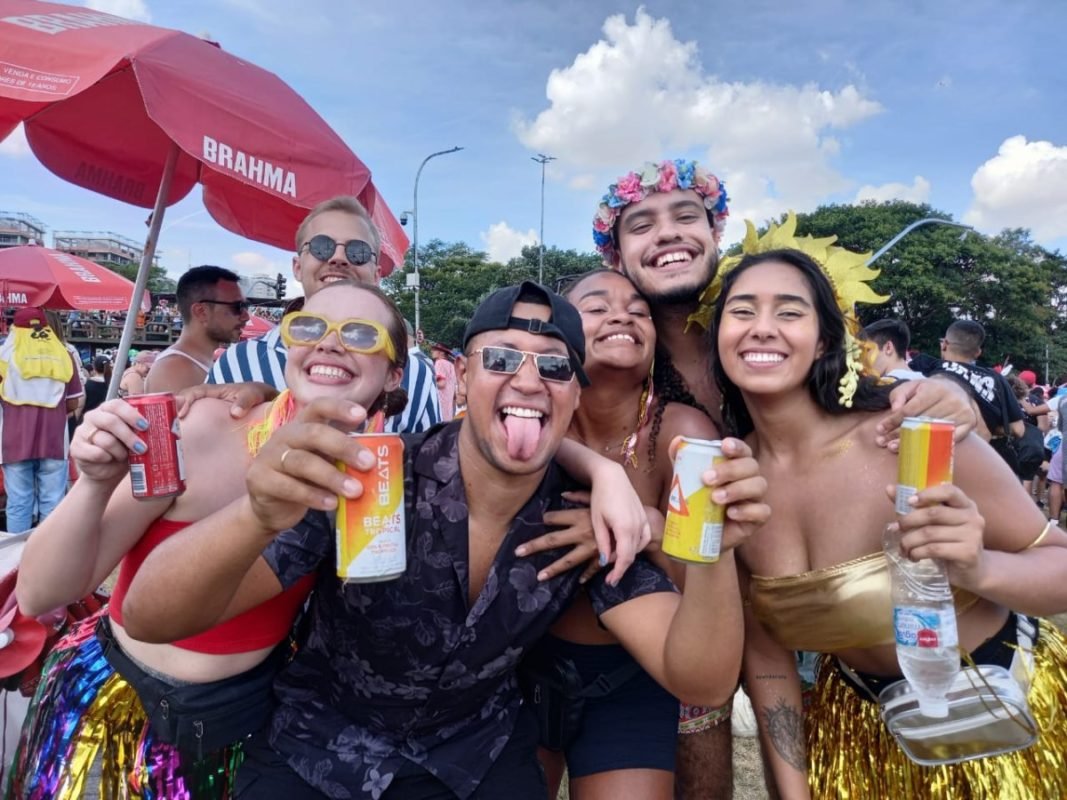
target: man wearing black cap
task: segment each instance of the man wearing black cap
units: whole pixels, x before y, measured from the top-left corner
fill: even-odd
[[[544,800],[547,790],[536,759],[537,719],[518,692],[516,667],[527,649],[544,634],[578,591],[581,567],[543,579],[558,551],[518,558],[515,548],[546,532],[545,513],[563,507],[562,493],[573,485],[554,460],[579,400],[585,342],[577,310],[546,288],[529,282],[493,293],[476,311],[467,329],[457,371],[470,400],[468,417],[404,439],[408,569],[396,581],[344,585],[329,567],[334,541],[323,493],[347,493],[332,461],[361,464],[362,447],[326,422],[352,422],[349,404],[318,402],[293,424],[282,427],[260,452],[249,473],[249,496],[164,543],[145,561],[123,607],[130,633],[170,640],[191,634],[316,570],[319,577],[308,614],[306,640],[274,684],[279,703],[270,731],[248,743],[236,795],[242,798],[458,798]],[[741,611],[732,551],[716,565],[691,568],[681,600],[661,571],[643,558],[595,576],[585,586],[602,622],[666,688],[696,703],[722,703],[734,689],[740,664]],[[608,487],[617,535],[630,510],[628,481],[617,465],[579,448],[587,457],[581,476]],[[737,459],[721,466],[731,501],[761,506],[754,459]],[[154,581],[165,575],[170,601],[146,615]],[[294,499],[293,478],[311,485]],[[630,560],[619,541],[619,562]],[[629,521],[643,529],[636,510]],[[238,587],[231,576],[246,575]]]

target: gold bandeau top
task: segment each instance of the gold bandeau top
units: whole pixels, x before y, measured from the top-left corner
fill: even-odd
[[[877,552],[844,563],[796,575],[776,578],[752,575],[749,599],[755,615],[775,640],[787,649],[826,652],[893,644],[894,638],[890,575],[885,553]],[[954,590],[957,615],[968,609],[978,598],[961,590]]]

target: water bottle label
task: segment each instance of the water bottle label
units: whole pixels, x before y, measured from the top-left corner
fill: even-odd
[[[894,609],[894,626],[897,645],[923,648],[956,647],[959,642],[954,609],[936,609],[901,606]]]

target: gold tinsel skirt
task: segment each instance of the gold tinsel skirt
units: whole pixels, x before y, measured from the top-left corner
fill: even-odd
[[[832,656],[822,656],[810,710],[806,714],[809,761],[809,782],[814,800],[1063,800],[1067,800],[1067,639],[1054,625],[1043,619],[1034,653],[1034,674],[1027,701],[1041,732],[1036,744],[1026,749],[1001,756],[938,767],[923,767],[910,761],[884,726],[876,703],[861,696],[841,675]]]

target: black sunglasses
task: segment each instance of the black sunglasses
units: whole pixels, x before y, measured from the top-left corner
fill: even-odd
[[[570,381],[574,376],[575,372],[569,356],[554,354],[541,354],[504,347],[494,346],[486,346],[475,350],[472,354],[481,354],[483,367],[488,371],[512,375],[517,373],[529,355],[533,357],[538,373],[543,380],[565,383]]]
[[[314,236],[299,249],[303,250],[305,246],[311,255],[318,260],[325,262],[332,258],[336,251],[338,244],[334,239],[324,234],[319,234]],[[355,266],[361,266],[375,259],[375,255],[370,245],[362,240],[354,239],[344,243],[344,254],[348,262]]]
[[[225,306],[229,307],[233,314],[238,316],[251,307],[251,303],[245,300],[235,301],[226,301],[206,299],[196,302]]]

